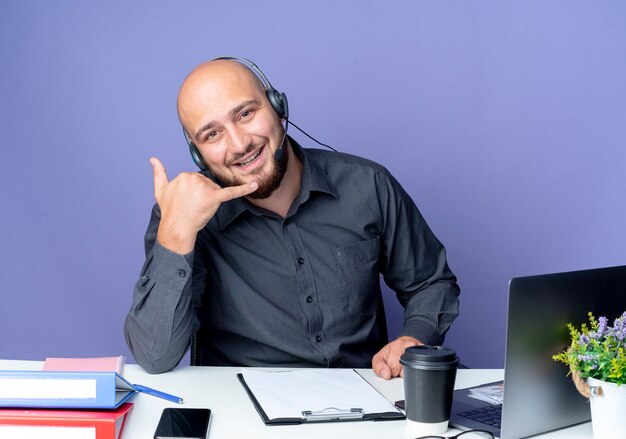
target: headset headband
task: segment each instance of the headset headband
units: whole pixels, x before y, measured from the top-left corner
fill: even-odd
[[[255,63],[246,58],[241,57],[227,56],[220,57],[216,57],[210,61],[223,60],[233,60],[238,62],[244,65],[254,72],[255,74],[261,81],[266,90],[270,89],[274,89],[269,80]]]

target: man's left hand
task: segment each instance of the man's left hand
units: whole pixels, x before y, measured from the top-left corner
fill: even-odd
[[[375,373],[382,378],[387,380],[393,377],[402,376],[402,367],[399,361],[406,348],[411,346],[422,345],[423,343],[416,339],[408,336],[402,336],[397,339],[389,343],[378,352],[372,359],[372,367]]]

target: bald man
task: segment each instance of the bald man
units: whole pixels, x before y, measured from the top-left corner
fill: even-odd
[[[422,343],[439,344],[458,312],[458,285],[447,264],[445,250],[429,228],[412,200],[383,166],[351,155],[301,147],[285,133],[280,116],[269,101],[263,84],[248,67],[234,60],[218,59],[200,65],[183,81],[178,98],[178,114],[186,134],[195,145],[208,171],[182,173],[170,181],[163,164],[153,157],[155,204],[145,238],[146,260],[135,288],[133,303],[125,323],[125,338],[138,363],[151,374],[169,371],[178,364],[195,336],[194,362],[205,365],[308,367],[370,367],[385,380],[403,373],[398,360],[406,347]],[[400,337],[388,343],[379,279],[380,273],[405,308],[404,326]],[[282,147],[283,155],[274,153]]]

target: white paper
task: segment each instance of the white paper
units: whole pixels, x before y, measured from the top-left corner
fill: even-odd
[[[0,398],[7,399],[57,399],[61,398],[84,399],[96,398],[96,379],[36,379],[17,377],[15,378],[0,378]]]
[[[503,398],[504,384],[500,384],[496,385],[486,386],[470,389],[468,396],[494,405],[502,404]]]
[[[96,431],[95,427],[72,427],[50,426],[14,426],[0,425],[0,438],[23,439],[96,439]]]
[[[303,418],[302,411],[309,411],[316,412],[333,408],[343,411],[349,411],[355,408],[362,409],[365,414],[394,412],[401,413],[355,371],[351,369],[306,369],[294,371],[276,372],[253,370],[248,369],[242,372],[245,381],[269,419],[284,418]]]

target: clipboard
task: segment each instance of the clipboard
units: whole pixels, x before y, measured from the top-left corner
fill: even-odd
[[[294,425],[306,423],[327,422],[371,421],[404,420],[405,415],[386,399],[353,369],[303,369],[291,371],[263,371],[251,369],[245,370],[237,376],[265,425]]]

